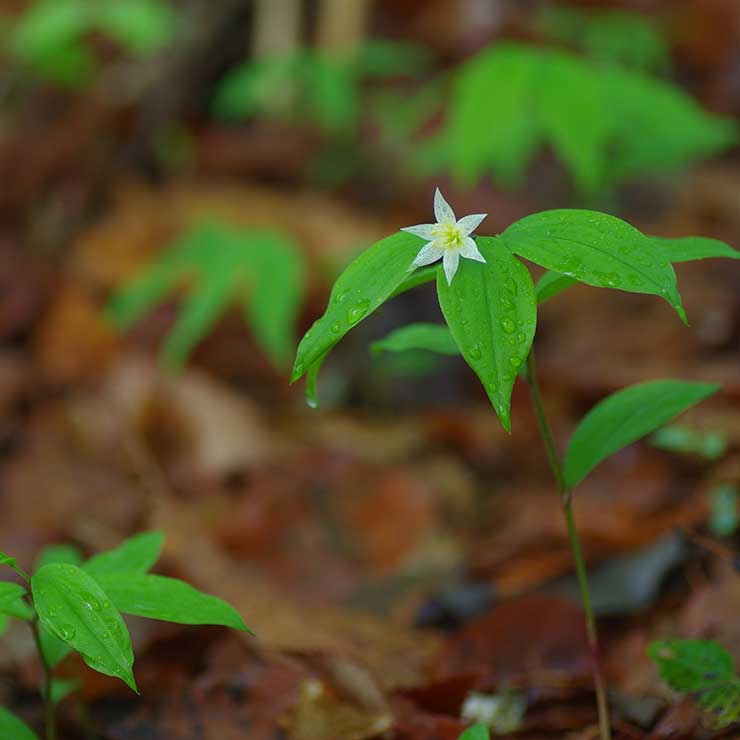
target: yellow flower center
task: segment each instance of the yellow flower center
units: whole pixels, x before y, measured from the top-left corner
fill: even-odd
[[[437,225],[432,232],[436,243],[439,248],[453,250],[461,249],[463,245],[463,234],[461,229],[453,222],[445,222]]]

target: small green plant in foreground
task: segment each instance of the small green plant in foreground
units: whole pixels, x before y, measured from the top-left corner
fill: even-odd
[[[349,331],[395,295],[434,280],[445,325],[408,328],[404,334],[385,341],[381,349],[432,349],[450,353],[453,344],[480,380],[505,430],[511,430],[510,406],[512,390],[519,374],[528,384],[550,466],[559,491],[576,568],[586,620],[588,639],[594,655],[594,676],[602,739],[611,737],[606,688],[598,657],[598,640],[582,552],[573,514],[573,491],[597,465],[626,446],[651,433],[682,412],[718,391],[717,385],[665,379],[642,383],[621,390],[597,404],[575,429],[564,457],[560,458],[542,400],[532,346],[536,328],[538,306],[578,281],[596,287],[654,295],[663,299],[687,322],[672,263],[710,257],[740,258],[740,254],[722,242],[705,238],[665,239],[647,236],[622,220],[602,213],[582,210],[555,210],[534,214],[512,224],[499,236],[472,236],[486,215],[471,215],[458,220],[438,189],[435,196],[436,223],[409,227],[378,242],[355,259],[336,280],[325,312],[304,335],[298,349],[291,381],[307,376],[307,399],[314,407],[318,402],[316,383],[320,366],[330,351]],[[521,257],[549,270],[536,287]]]
[[[661,677],[675,691],[696,696],[700,707],[714,715],[719,728],[725,727],[740,720],[740,679],[735,668],[732,657],[716,642],[707,640],[693,639],[682,640],[681,639],[654,641],[649,648],[650,655],[658,666]]]
[[[187,287],[188,291],[175,324],[162,346],[160,359],[169,367],[180,369],[198,343],[236,301],[243,307],[244,316],[258,341],[277,366],[284,366],[295,349],[295,323],[303,293],[303,265],[300,253],[292,240],[280,232],[247,230],[216,220],[203,220],[189,229],[167,250],[132,280],[115,292],[107,307],[107,315],[120,330],[126,330],[179,288]]]
[[[76,688],[75,684],[54,678],[54,669],[72,651],[78,652],[89,667],[103,674],[119,678],[138,693],[133,671],[134,657],[129,633],[121,613],[189,625],[220,625],[249,632],[241,617],[230,605],[218,598],[200,592],[183,581],[148,573],[160,555],[164,538],[161,532],[153,531],[131,537],[115,549],[98,554],[84,562],[78,549],[67,546],[52,546],[41,552],[32,576],[26,573],[11,556],[0,552],[0,565],[12,569],[24,583],[0,581],[0,614],[3,618],[3,632],[10,618],[25,621],[30,626],[45,674],[45,681],[42,692],[46,703],[46,740],[56,740],[55,704]],[[38,738],[20,719],[0,707],[0,738],[23,740]]]

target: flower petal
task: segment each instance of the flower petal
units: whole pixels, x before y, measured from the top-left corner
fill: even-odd
[[[421,267],[432,263],[443,257],[444,251],[440,249],[432,242],[430,242],[421,249],[412,263],[410,267]]]
[[[456,222],[456,218],[454,212],[451,207],[444,198],[439,188],[435,190],[434,205],[435,216],[438,223]]]
[[[460,255],[465,258],[475,260],[483,263],[487,262],[478,249],[474,240],[469,236],[464,239],[462,248],[460,250]]]
[[[450,286],[458,268],[459,260],[460,256],[459,252],[451,250],[446,250],[443,259],[443,267],[448,284]]]
[[[422,224],[414,226],[404,227],[400,230],[406,232],[407,232],[425,239],[429,241],[433,240],[435,236],[433,232],[437,226],[437,224]]]
[[[464,236],[468,236],[473,233],[484,219],[486,218],[488,214],[472,214],[474,215],[469,215],[462,218],[457,222],[457,226],[461,228]]]

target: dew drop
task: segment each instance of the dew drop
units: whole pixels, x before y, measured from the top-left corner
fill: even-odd
[[[76,635],[76,630],[73,626],[69,625],[64,625],[59,628],[59,635],[62,640],[68,641],[73,639]]]
[[[516,326],[513,320],[509,318],[504,318],[501,322],[501,326],[503,330],[507,333],[512,333],[516,330]]]
[[[361,320],[365,316],[370,305],[370,301],[366,299],[363,299],[356,302],[352,307],[348,313],[348,320],[351,325],[355,324]]]
[[[339,322],[334,322],[331,326],[331,332],[335,334],[339,334],[341,331],[341,326]]]
[[[473,360],[477,360],[481,358],[482,354],[480,346],[476,344],[471,346],[469,350],[469,355]]]

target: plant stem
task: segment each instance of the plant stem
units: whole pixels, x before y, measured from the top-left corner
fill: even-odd
[[[573,513],[573,500],[572,491],[565,482],[561,462],[557,452],[551,428],[545,412],[536,372],[534,349],[527,358],[527,378],[540,432],[542,436],[551,470],[558,486],[567,527],[568,537],[575,565],[581,600],[585,612],[587,639],[591,653],[594,684],[597,702],[601,740],[610,740],[611,734],[606,686],[602,670],[597,630],[588,583],[585,563]]]
[[[52,688],[53,672],[51,667],[46,660],[42,649],[40,628],[37,616],[30,624],[39,658],[43,666],[45,679],[44,684],[45,716],[46,740],[57,740],[56,724],[55,709],[52,694]]]

